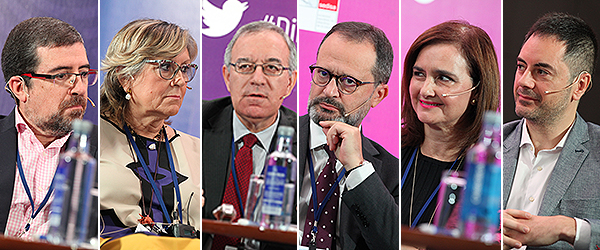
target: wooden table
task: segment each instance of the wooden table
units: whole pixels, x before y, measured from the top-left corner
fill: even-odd
[[[0,250],[41,250],[39,249],[46,250],[70,250],[71,248],[66,246],[62,246],[50,244],[50,243],[34,241],[24,241],[19,239],[0,236]]]
[[[212,234],[225,235],[233,237],[241,237],[265,241],[281,243],[292,245],[296,245],[297,239],[297,233],[294,231],[283,231],[270,229],[260,228],[256,226],[247,226],[214,220],[204,219],[202,221],[202,229],[203,233],[208,233]]]
[[[425,234],[417,230],[412,230],[402,225],[401,232],[401,244],[408,245],[435,250],[452,250],[456,249],[467,250],[490,250],[492,249],[497,250],[501,249],[501,245],[497,244],[488,245],[482,242],[468,240],[460,238],[454,238],[449,236]]]

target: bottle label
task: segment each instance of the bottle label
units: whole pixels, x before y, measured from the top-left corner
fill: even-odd
[[[265,180],[265,186],[263,200],[262,213],[272,215],[282,215],[282,212],[286,174],[287,168],[283,166],[273,165],[269,165],[267,168]]]

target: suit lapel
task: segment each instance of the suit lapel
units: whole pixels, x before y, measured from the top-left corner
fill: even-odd
[[[303,115],[305,116],[300,117],[299,125],[300,129],[299,134],[299,143],[300,145],[298,151],[298,163],[297,167],[299,170],[299,174],[298,178],[299,183],[298,187],[302,187],[305,170],[306,162],[308,155],[309,140],[310,136],[309,127],[309,119],[308,115]]]
[[[589,153],[589,151],[583,144],[589,140],[589,136],[586,123],[578,114],[575,123],[567,139],[557,162],[551,174],[542,202],[538,215],[546,216],[547,215],[552,215],[553,210],[555,209],[579,170]]]
[[[233,137],[232,126],[233,107],[229,104],[224,110],[214,117],[209,118],[209,128],[204,128],[203,135],[203,178],[203,184],[206,200],[206,207],[211,209],[221,204],[222,199],[227,179],[231,152],[231,142]]]
[[[16,162],[17,133],[14,122],[16,109],[12,109],[14,110],[6,117],[0,121],[0,142],[0,151],[4,157],[2,161],[0,161],[0,233],[4,233],[12,199],[13,190],[15,178]]]
[[[506,208],[507,203],[510,193],[512,186],[513,179],[515,174],[519,153],[519,148],[523,125],[524,119],[520,119],[522,120],[517,124],[515,129],[504,139],[503,164],[503,203],[503,207]]]

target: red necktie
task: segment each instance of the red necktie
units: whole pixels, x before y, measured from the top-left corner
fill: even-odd
[[[253,170],[252,146],[258,141],[256,136],[250,133],[242,137],[243,142],[243,146],[240,148],[235,156],[234,162],[236,175],[238,182],[242,204],[239,204],[239,200],[236,193],[236,189],[232,171],[229,175],[223,199],[223,203],[232,204],[236,210],[237,214],[231,222],[235,222],[242,216],[240,208],[245,206],[248,190],[249,180]],[[236,238],[219,235],[215,235],[213,241],[212,250],[222,250],[226,245],[237,246],[239,242],[239,238]]]
[[[326,204],[323,210],[317,225],[318,229],[315,241],[317,248],[326,249],[334,249],[334,238],[336,235],[336,228],[337,212],[339,209],[339,186],[336,186],[334,193]],[[326,144],[324,148],[329,156],[328,161],[317,179],[316,186],[317,201],[321,204],[327,193],[336,181],[337,173],[335,170],[336,160],[335,154],[329,150]],[[312,195],[311,197],[304,227],[304,233],[302,241],[302,246],[308,246],[309,243],[312,237],[311,233],[314,221],[315,214]]]

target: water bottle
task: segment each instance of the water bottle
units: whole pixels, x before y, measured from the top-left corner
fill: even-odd
[[[278,137],[275,151],[268,156],[265,168],[266,170],[264,181],[264,187],[261,212],[262,212],[260,224],[262,227],[283,230],[287,230],[291,222],[292,213],[294,204],[296,176],[296,158],[292,153],[292,140],[295,132],[294,128],[286,126],[280,126],[277,131]]]
[[[494,112],[487,112],[484,117],[484,122],[479,140],[477,144],[467,152],[467,183],[464,192],[462,209],[461,214],[461,229],[463,237],[472,240],[480,241],[488,243],[492,243],[496,241],[500,223],[501,181],[501,164],[500,160],[501,156],[500,139],[500,116]]]
[[[73,128],[73,132],[69,141],[67,149],[61,154],[54,181],[54,198],[51,205],[51,212],[49,216],[49,230],[46,236],[47,240],[51,243],[79,247],[98,247],[93,245],[97,240],[97,229],[90,227],[90,218],[96,214],[97,221],[97,207],[93,207],[92,204],[97,204],[96,160],[89,153],[89,136],[93,126],[89,121],[74,120],[72,124]],[[97,222],[92,222],[92,226],[97,225]]]

